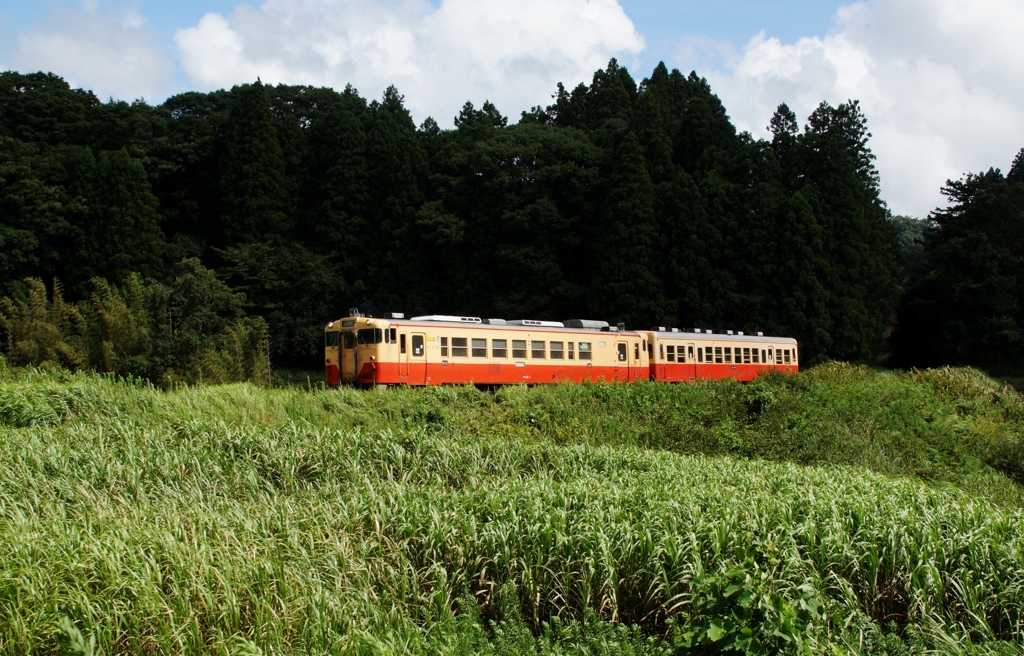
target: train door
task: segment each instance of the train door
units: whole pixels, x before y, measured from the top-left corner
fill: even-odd
[[[407,383],[410,369],[409,335],[405,333],[398,334],[399,342],[398,371],[399,377],[406,380],[401,381]]]
[[[615,372],[614,376],[616,381],[629,380],[630,369],[629,362],[629,344],[625,341],[618,341],[616,345],[615,362]]]
[[[686,377],[683,379],[693,383],[696,378],[695,343],[687,343],[685,347],[686,361],[684,372]]]
[[[346,331],[341,333],[341,380],[344,382],[355,382],[357,377],[356,336],[353,331]]]
[[[409,352],[409,384],[416,385],[426,385],[426,358],[425,333],[413,333],[411,336]]]

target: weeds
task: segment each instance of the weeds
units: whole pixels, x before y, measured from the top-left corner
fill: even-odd
[[[145,383],[63,372],[31,372],[0,378],[0,653],[609,653],[822,652],[888,653],[1016,651],[1024,638],[1024,533],[1012,473],[992,453],[1010,453],[1020,434],[1020,396],[974,373],[955,370],[898,375],[831,365],[750,385],[618,386],[589,385],[503,389],[493,397],[470,388],[368,392],[298,388],[267,390],[244,384],[160,391]]]

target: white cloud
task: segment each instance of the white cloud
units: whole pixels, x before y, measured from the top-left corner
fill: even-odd
[[[23,71],[51,71],[65,78],[72,86],[92,89],[100,99],[114,98],[133,100],[139,97],[162,98],[174,75],[174,61],[156,46],[156,34],[134,9],[117,16],[101,13],[94,3],[85,3],[81,11],[60,9],[18,36],[11,67]]]
[[[877,156],[883,196],[894,212],[923,216],[944,202],[939,190],[944,181],[997,166],[1006,171],[1016,152],[1024,145],[1024,44],[1024,4],[1016,0],[872,0],[839,8],[833,29],[824,38],[806,37],[787,45],[762,33],[752,38],[728,64],[707,76],[739,128],[767,137],[767,123],[778,104],[786,101],[802,120],[824,99],[833,104],[859,98],[874,136],[869,144]]]
[[[183,68],[197,86],[211,90],[261,78],[264,82],[323,85],[339,88],[350,82],[365,96],[378,97],[387,85],[396,84],[417,120],[430,115],[446,126],[467,99],[478,106],[487,98],[515,120],[518,112],[537,104],[547,105],[558,80],[571,87],[589,78],[613,56],[634,55],[644,48],[643,40],[616,0],[443,0],[437,8],[425,0],[269,0],[257,9],[243,3],[228,17],[211,12],[195,26],[175,33]]]

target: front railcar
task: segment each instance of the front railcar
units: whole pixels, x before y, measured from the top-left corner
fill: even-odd
[[[325,377],[328,385],[352,384],[369,385],[381,384],[381,379],[397,366],[397,335],[388,320],[355,315],[328,323],[325,329]]]

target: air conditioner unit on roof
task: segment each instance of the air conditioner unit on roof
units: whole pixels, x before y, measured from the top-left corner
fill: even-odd
[[[601,330],[609,325],[606,321],[579,319],[570,319],[562,322],[565,327],[581,329],[597,330]]]
[[[478,317],[465,317],[450,315],[426,315],[422,316],[414,317],[410,320],[417,321],[429,321],[450,322],[473,323],[482,323],[482,320]]]
[[[535,320],[528,320],[524,319],[522,320],[513,320],[505,322],[509,325],[514,325],[538,327],[565,327],[562,322],[545,321]]]

